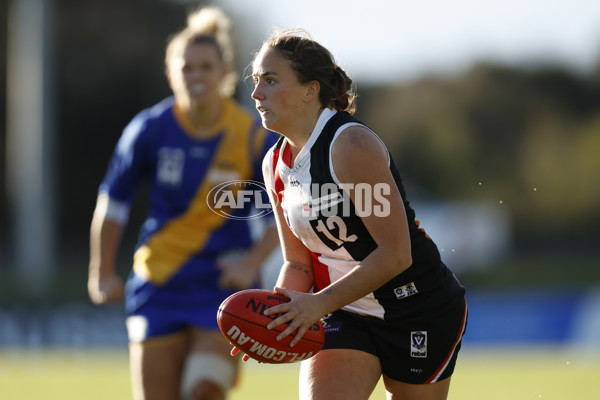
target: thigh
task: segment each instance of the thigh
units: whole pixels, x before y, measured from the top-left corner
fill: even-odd
[[[180,333],[157,337],[141,342],[131,342],[129,346],[131,379],[133,398],[137,400],[179,400],[180,383],[184,362],[189,346],[189,336],[187,332]]]
[[[381,369],[379,361],[375,356],[364,351],[348,349],[328,349],[321,351],[311,358],[301,363],[299,384],[300,394],[299,399],[304,400],[367,400],[376,386],[381,375]]]
[[[447,399],[451,379],[450,377],[434,383],[426,384],[414,384],[404,383],[390,378],[384,375],[383,379],[385,385],[387,396],[387,400],[443,400]]]
[[[196,327],[191,329],[190,336],[191,334],[190,352],[211,352],[226,356],[236,361],[237,357],[231,357],[230,353],[232,346],[219,330],[206,329]]]

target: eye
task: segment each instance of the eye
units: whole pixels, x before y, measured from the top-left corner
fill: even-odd
[[[216,69],[217,68],[216,64],[207,62],[201,64],[200,67],[201,70],[206,72],[210,72]]]

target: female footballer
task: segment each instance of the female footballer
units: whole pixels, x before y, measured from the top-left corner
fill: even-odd
[[[228,208],[215,210],[214,198],[219,194],[236,197],[246,182],[262,181],[261,164],[267,149],[275,143],[276,135],[263,129],[257,115],[243,108],[231,98],[237,80],[233,71],[229,20],[221,10],[213,7],[201,9],[189,16],[187,27],[172,37],[166,50],[166,72],[173,96],[138,114],[123,131],[101,185],[91,227],[91,244],[88,289],[91,300],[98,304],[119,300],[124,294],[130,345],[131,383],[135,399],[177,400],[182,399],[224,399],[236,379],[237,361],[229,356],[229,345],[218,329],[216,315],[219,304],[236,290],[256,286],[260,265],[277,245],[277,230],[272,223],[261,238],[254,240],[249,221],[253,215],[248,203],[243,206],[226,202]],[[116,255],[136,189],[142,181],[148,182],[149,204],[148,215],[141,229],[133,260],[133,267],[123,294],[123,284],[115,272]],[[257,184],[249,187],[258,190]]]
[[[465,290],[442,261],[436,245],[419,225],[405,192],[397,167],[382,140],[366,125],[352,116],[355,109],[355,93],[352,81],[334,60],[330,52],[304,32],[285,31],[276,33],[265,41],[252,62],[253,97],[264,127],[283,135],[263,160],[263,172],[274,208],[284,259],[275,290],[292,301],[268,309],[264,314],[279,315],[270,324],[269,329],[288,323],[277,339],[292,335],[292,346],[320,318],[324,323],[326,338],[323,350],[302,363],[300,373],[300,399],[368,399],[382,376],[389,399],[420,400],[446,400],[467,320]]]

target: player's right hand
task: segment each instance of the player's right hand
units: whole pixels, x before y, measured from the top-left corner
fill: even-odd
[[[122,279],[114,273],[113,275],[103,276],[97,276],[91,275],[88,279],[88,293],[90,298],[93,303],[98,305],[113,302],[117,302],[123,300],[124,296],[124,285]]]

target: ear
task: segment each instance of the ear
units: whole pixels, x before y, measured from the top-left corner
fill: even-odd
[[[224,78],[232,72],[232,68],[230,66],[226,65],[225,65],[222,72],[222,79]]]
[[[320,86],[319,82],[315,80],[310,82],[306,85],[306,91],[304,100],[308,103],[314,101],[316,98],[318,101],[318,97],[320,90]]]

